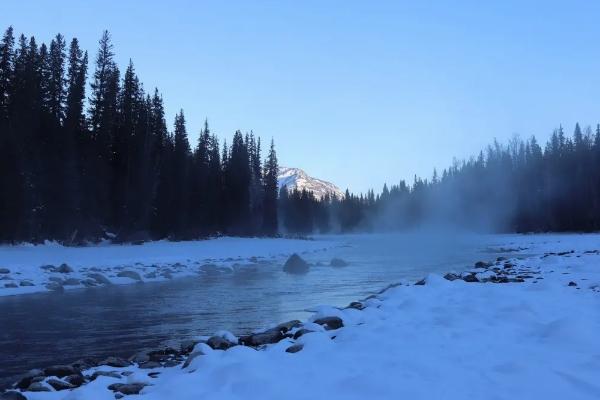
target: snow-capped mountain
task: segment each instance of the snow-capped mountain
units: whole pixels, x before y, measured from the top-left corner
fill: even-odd
[[[288,190],[295,189],[312,191],[316,198],[320,199],[327,194],[333,197],[340,199],[344,198],[344,194],[335,184],[309,176],[306,172],[301,169],[297,168],[279,167],[278,184],[280,189],[285,186]]]

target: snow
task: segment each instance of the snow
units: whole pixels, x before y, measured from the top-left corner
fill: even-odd
[[[289,190],[294,189],[303,190],[305,189],[313,193],[318,200],[328,194],[333,197],[340,199],[344,198],[344,194],[335,184],[309,176],[306,172],[299,168],[279,167],[278,182],[279,191],[282,187],[286,187]]]
[[[319,307],[312,319],[335,315],[343,319],[345,327],[327,332],[321,328],[296,340],[287,339],[259,350],[238,345],[226,351],[212,350],[204,344],[197,345],[205,354],[195,358],[188,367],[160,368],[150,371],[133,367],[119,368],[98,367],[94,369],[129,371],[131,375],[119,379],[103,377],[72,391],[27,393],[28,399],[114,399],[114,395],[106,386],[116,382],[141,382],[149,384],[140,392],[146,400],[173,398],[180,400],[209,398],[213,400],[256,399],[511,399],[600,399],[600,340],[600,253],[591,251],[600,249],[600,235],[505,236],[498,245],[507,249],[520,248],[508,260],[516,271],[533,276],[522,283],[468,283],[461,280],[449,281],[433,273],[426,277],[424,285],[402,284],[364,301],[364,310]],[[302,350],[293,354],[284,351],[294,343],[305,345]],[[157,378],[149,378],[147,372],[160,372]],[[305,327],[313,328],[318,325],[307,323]],[[504,260],[496,264],[502,269]],[[570,252],[560,255],[547,253]]]
[[[251,266],[258,266],[262,263],[285,258],[294,252],[303,253],[331,248],[336,243],[326,240],[314,240],[223,237],[209,240],[176,242],[162,241],[151,242],[140,245],[117,245],[109,244],[85,247],[66,247],[56,243],[46,243],[42,245],[25,244],[13,246],[8,245],[0,246],[0,296],[24,294],[50,290],[65,290],[100,284],[97,279],[104,277],[113,284],[129,284],[138,282],[137,274],[142,281],[156,281]],[[65,263],[73,272],[59,272],[58,268]],[[61,283],[50,288],[46,287],[53,281]]]

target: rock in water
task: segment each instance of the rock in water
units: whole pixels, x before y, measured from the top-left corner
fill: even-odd
[[[333,258],[330,263],[330,266],[337,267],[343,267],[348,266],[348,262],[345,261],[345,260],[338,258]]]
[[[55,376],[61,378],[72,375],[77,375],[81,373],[80,370],[70,365],[57,365],[46,368],[43,373],[47,376]]]
[[[307,273],[309,270],[309,266],[307,262],[301,258],[298,254],[294,253],[288,259],[284,265],[283,269],[285,272],[298,274],[303,273]]]
[[[6,268],[0,268],[0,274],[6,274],[10,273],[10,270]]]
[[[226,339],[219,336],[213,336],[207,340],[206,344],[215,350],[226,350],[236,345],[237,344],[231,342]]]

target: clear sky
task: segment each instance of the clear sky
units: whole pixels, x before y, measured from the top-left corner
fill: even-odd
[[[100,33],[106,28],[112,33],[117,59],[123,70],[130,57],[147,90],[157,85],[164,96],[170,125],[178,108],[184,109],[192,142],[206,117],[217,135],[229,138],[235,130],[253,131],[267,140],[274,136],[281,165],[301,167],[310,174],[358,192],[406,179],[412,181],[412,175],[430,176],[434,167],[447,167],[455,156],[465,159],[495,139],[506,140],[515,134],[526,136],[534,134],[544,141],[561,122],[569,133],[577,120],[585,125],[600,122],[600,1],[496,1],[407,1],[146,1],[112,0],[4,1],[0,4],[0,24],[47,42],[59,31],[69,39],[76,35],[94,59]]]

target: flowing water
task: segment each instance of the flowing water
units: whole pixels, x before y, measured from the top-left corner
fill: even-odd
[[[291,275],[284,272],[280,263],[235,272],[178,279],[165,282],[91,288],[63,292],[4,297],[0,300],[0,380],[6,384],[18,374],[32,368],[71,362],[84,357],[129,356],[142,349],[158,347],[168,341],[180,341],[201,335],[210,335],[219,330],[228,330],[238,335],[291,319],[306,319],[310,314],[306,309],[323,304],[342,306],[379,290],[391,283],[415,281],[430,272],[460,271],[481,259],[492,259],[497,255],[488,245],[506,242],[506,237],[493,236],[417,235],[355,235],[332,237],[340,245],[327,251],[308,254],[305,258],[313,265],[306,275]],[[345,267],[331,267],[328,262],[334,257],[341,257],[350,264]]]

